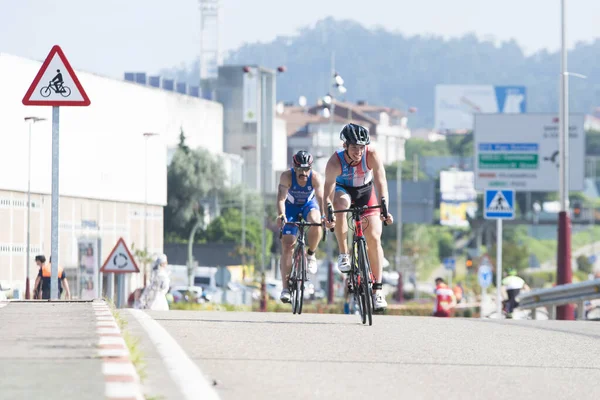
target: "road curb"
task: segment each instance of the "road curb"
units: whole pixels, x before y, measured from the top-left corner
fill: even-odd
[[[105,382],[105,398],[108,400],[144,400],[140,379],[135,368],[130,359],[130,355],[117,323],[109,307],[105,301],[101,300],[92,302],[93,307],[96,319],[96,331],[99,337],[98,346],[98,355],[103,359],[102,370]]]

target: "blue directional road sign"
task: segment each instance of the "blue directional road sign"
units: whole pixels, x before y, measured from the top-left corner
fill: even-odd
[[[443,262],[446,270],[455,270],[455,258],[451,257],[446,257],[448,258],[444,258]]]
[[[512,189],[486,189],[484,200],[484,219],[514,219],[515,215],[515,191]]]
[[[478,279],[480,286],[484,289],[490,286],[491,285],[493,276],[492,271],[490,266],[486,264],[479,266],[478,273]]]

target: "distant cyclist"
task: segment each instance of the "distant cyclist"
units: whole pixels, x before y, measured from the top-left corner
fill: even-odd
[[[507,270],[507,275],[502,281],[502,286],[505,290],[508,298],[506,305],[506,311],[509,317],[511,317],[514,310],[518,305],[516,299],[522,289],[526,291],[530,289],[523,279],[518,276],[515,268],[511,268]]]
[[[280,296],[280,300],[285,303],[291,303],[291,296],[288,286],[288,280],[292,267],[292,257],[298,228],[292,224],[285,225],[285,222],[297,222],[298,215],[302,213],[302,218],[308,223],[321,223],[323,218],[319,206],[322,202],[323,194],[323,178],[316,172],[312,170],[313,156],[306,151],[302,150],[293,156],[293,167],[281,174],[278,191],[277,208],[279,216],[277,221],[280,228],[283,227],[282,246],[282,253],[280,265],[282,277],[282,283],[283,289]],[[315,226],[308,228],[307,239],[307,269],[310,274],[317,274],[317,263],[315,252],[321,238],[322,228]]]

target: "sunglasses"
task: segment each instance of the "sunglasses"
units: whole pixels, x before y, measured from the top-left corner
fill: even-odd
[[[311,170],[311,167],[299,167],[295,169],[299,170],[297,171],[303,172],[307,172]]]

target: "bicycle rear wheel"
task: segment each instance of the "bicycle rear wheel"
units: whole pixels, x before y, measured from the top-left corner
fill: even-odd
[[[364,305],[365,311],[369,324],[372,325],[373,299],[372,286],[369,262],[366,252],[366,247],[364,241],[360,241],[358,244],[358,259],[360,267],[361,282],[362,290],[362,294]]]

